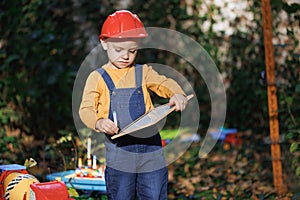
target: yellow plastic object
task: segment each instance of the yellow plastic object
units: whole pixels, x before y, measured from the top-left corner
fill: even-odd
[[[23,199],[29,200],[30,196],[30,184],[35,183],[39,183],[39,181],[33,176],[29,174],[25,174],[17,172],[14,172],[10,174],[5,178],[4,183],[5,198],[8,200],[8,199],[13,200],[25,200]]]

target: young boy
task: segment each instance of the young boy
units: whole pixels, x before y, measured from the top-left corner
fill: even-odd
[[[138,198],[144,200],[167,199],[167,186],[168,176],[167,167],[162,153],[161,140],[160,136],[158,132],[154,132],[149,135],[138,134],[134,136],[130,135],[126,135],[114,140],[110,139],[112,135],[117,134],[119,130],[123,128],[142,115],[147,112],[153,107],[148,89],[165,98],[170,98],[169,102],[170,106],[175,106],[177,111],[181,111],[185,109],[187,103],[187,99],[181,87],[173,80],[160,75],[149,66],[145,65],[138,65],[134,63],[136,56],[140,39],[147,37],[147,33],[142,23],[138,17],[125,9],[112,14],[105,20],[99,37],[103,48],[107,51],[108,61],[105,65],[91,73],[88,78],[85,86],[79,112],[81,120],[90,128],[98,132],[103,132],[106,136],[105,147],[106,145],[106,164],[105,177],[108,199],[125,200],[134,199],[136,194]]]

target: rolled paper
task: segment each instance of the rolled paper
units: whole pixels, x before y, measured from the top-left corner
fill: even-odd
[[[93,162],[92,167],[93,169],[97,169],[97,162],[96,155],[93,155]]]
[[[87,159],[87,164],[88,168],[92,168],[92,159],[90,158]]]
[[[91,139],[90,136],[87,140],[87,159],[91,158]]]
[[[78,158],[78,168],[82,168],[82,158]]]

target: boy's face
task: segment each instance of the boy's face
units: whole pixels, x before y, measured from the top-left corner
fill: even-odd
[[[101,40],[101,43],[103,47],[107,52],[108,58],[109,59],[108,66],[113,68],[120,69],[128,67],[133,63],[136,57],[138,46],[139,39],[109,39],[107,40]]]

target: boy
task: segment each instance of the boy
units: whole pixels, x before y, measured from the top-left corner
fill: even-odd
[[[149,66],[145,65],[138,65],[134,64],[140,39],[147,37],[147,33],[142,23],[138,17],[125,9],[114,13],[107,18],[104,23],[99,37],[103,48],[107,51],[108,61],[105,65],[91,73],[88,78],[85,86],[79,112],[81,120],[90,128],[98,132],[103,132],[106,136],[105,146],[106,148],[106,164],[105,177],[108,199],[134,199],[136,192],[138,199],[167,199],[167,186],[168,176],[167,167],[162,154],[161,139],[158,132],[154,132],[149,135],[126,135],[114,140],[110,137],[142,115],[147,112],[153,107],[148,89],[165,98],[170,98],[169,102],[170,106],[175,106],[177,111],[181,111],[185,109],[187,103],[187,99],[183,91],[175,81],[164,76],[160,75]]]

